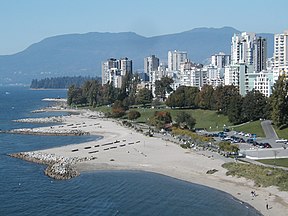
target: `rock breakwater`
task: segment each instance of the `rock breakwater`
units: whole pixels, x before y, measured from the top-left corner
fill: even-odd
[[[59,123],[63,122],[63,118],[60,116],[58,117],[54,117],[38,118],[27,118],[23,119],[13,120],[14,122],[29,123],[44,123],[42,124],[49,123]]]
[[[53,154],[48,154],[37,152],[19,152],[21,153],[10,154],[9,156],[17,158],[36,163],[41,164],[47,165],[47,167],[44,172],[46,175],[52,178],[59,180],[63,180],[70,179],[74,177],[79,176],[80,174],[74,167],[74,166],[78,161],[82,161],[86,159],[79,159],[76,157],[71,157],[57,156]]]
[[[81,158],[77,157],[70,157],[58,156],[54,154],[50,154],[39,152],[21,152],[19,153],[9,154],[9,156],[31,162],[40,164],[47,165],[47,167],[44,172],[46,175],[54,179],[61,180],[65,180],[73,178],[79,176],[80,174],[75,168],[76,163],[86,161],[93,160],[96,158],[94,157],[85,157]]]
[[[0,131],[3,133],[19,134],[36,135],[42,135],[59,136],[77,136],[88,135],[91,133],[76,129],[68,130],[59,130],[55,129],[35,128],[21,128],[19,129],[14,129],[6,131]]]

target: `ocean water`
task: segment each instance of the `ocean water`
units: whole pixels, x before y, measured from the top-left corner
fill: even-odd
[[[102,171],[82,173],[79,177],[64,181],[56,181],[44,175],[44,166],[9,157],[7,154],[23,151],[29,151],[99,139],[99,137],[91,136],[72,137],[19,135],[5,134],[0,133],[0,215],[14,215],[18,216],[29,215],[62,215],[66,216],[75,215],[159,215],[203,215],[207,216],[218,215],[261,215],[250,206],[234,198],[230,195],[214,189],[153,173],[134,171]],[[40,100],[47,97],[66,97],[66,90],[47,90],[35,91],[22,87],[0,87],[0,130],[25,127],[36,127],[40,125],[11,122],[13,119],[59,115],[65,115],[65,113],[31,113],[31,111],[50,105]]]

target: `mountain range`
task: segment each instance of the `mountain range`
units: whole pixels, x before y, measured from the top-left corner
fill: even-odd
[[[94,32],[82,34],[69,34],[50,37],[32,45],[23,51],[12,55],[0,55],[0,84],[14,84],[18,83],[27,84],[31,83],[31,79],[38,79],[48,77],[71,76],[101,76],[101,62],[111,58],[118,58],[127,57],[133,61],[133,71],[143,71],[143,67],[144,58],[153,54],[157,56],[162,62],[167,62],[167,54],[169,50],[176,50],[187,51],[189,59],[193,62],[198,63],[207,63],[211,55],[222,52],[230,55],[231,37],[236,33],[241,32],[231,27],[224,27],[222,28],[197,28],[187,31],[179,33],[150,37],[144,37],[132,32],[112,33],[104,33]],[[271,57],[273,52],[273,34],[266,33],[256,34],[268,39],[268,56]]]

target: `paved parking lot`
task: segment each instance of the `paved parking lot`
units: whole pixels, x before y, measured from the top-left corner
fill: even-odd
[[[284,158],[288,158],[288,144],[282,143],[278,143],[275,141],[279,138],[274,136],[272,137],[267,138],[259,137],[253,138],[253,140],[259,143],[268,143],[273,147],[271,148],[262,148],[259,146],[253,146],[255,145],[244,142],[246,143],[234,143],[239,145],[240,150],[239,152],[247,156],[246,157],[246,158],[255,160],[260,159],[265,159]],[[234,136],[241,138],[247,141],[247,139],[252,139],[249,136],[244,134],[242,135],[233,131],[229,131],[231,132],[226,132],[227,138]],[[221,137],[215,137],[213,138],[217,141],[221,141]],[[210,133],[206,133],[209,134],[213,134],[211,131]],[[206,132],[202,132],[202,134],[204,133]]]

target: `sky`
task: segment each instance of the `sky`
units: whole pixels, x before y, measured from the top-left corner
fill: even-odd
[[[169,34],[178,33],[200,27],[209,27],[220,28],[226,26],[234,27],[236,30],[260,33],[281,33],[288,28],[288,15],[287,11],[288,5],[288,0],[243,0],[239,1],[231,0],[0,0],[0,55],[9,55],[22,51],[31,45],[51,36],[76,33],[99,32],[134,32],[140,35],[148,37]]]

